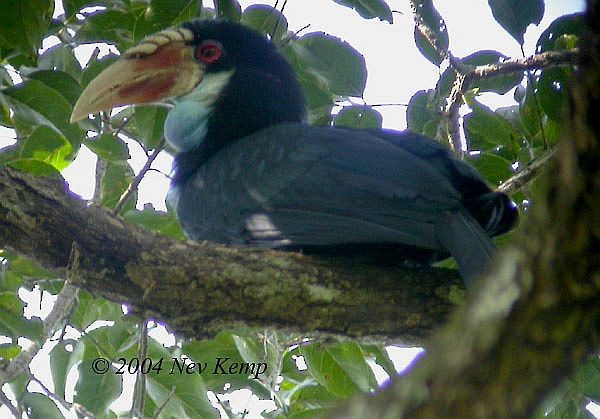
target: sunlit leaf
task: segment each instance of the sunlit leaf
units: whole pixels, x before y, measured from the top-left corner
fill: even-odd
[[[73,156],[71,144],[61,135],[47,126],[40,126],[24,141],[21,147],[20,159],[33,159],[42,161],[50,165],[59,171],[67,167],[73,159]]]
[[[301,353],[304,357],[310,373],[315,379],[320,384],[336,396],[345,397],[355,394],[359,389],[348,375],[346,371],[339,365],[328,351],[320,344],[315,343],[301,347]]]
[[[164,235],[171,238],[179,240],[184,240],[185,236],[177,219],[171,212],[167,212],[157,211],[146,207],[143,211],[134,210],[130,210],[124,213],[123,217],[128,221]]]
[[[61,176],[59,171],[54,167],[50,164],[43,161],[31,158],[25,158],[21,159],[12,160],[6,164],[10,167],[36,176],[47,177],[57,177]]]

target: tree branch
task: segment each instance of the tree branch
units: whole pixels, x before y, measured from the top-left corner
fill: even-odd
[[[62,180],[51,178],[38,178],[6,168],[0,168],[0,242],[50,268],[62,268],[67,265],[72,244],[76,242],[80,253],[71,266],[71,282],[109,299],[131,305],[133,310],[167,322],[174,331],[189,337],[210,336],[223,329],[241,325],[274,326],[303,333],[318,332],[354,337],[421,343],[434,327],[442,323],[453,306],[450,298],[463,287],[456,271],[423,267],[418,269],[376,267],[338,259],[317,259],[298,254],[264,250],[227,248],[210,244],[176,242],[129,224],[98,207],[90,206],[66,192]]]
[[[554,149],[542,155],[531,162],[525,167],[514,175],[500,184],[496,189],[496,191],[505,193],[509,195],[519,191],[529,184],[547,164],[557,153],[557,149]]]
[[[581,54],[578,48],[561,51],[551,51],[524,58],[507,60],[501,63],[477,66],[473,67],[464,65],[460,60],[450,56],[450,63],[458,74],[443,113],[442,125],[446,127],[448,141],[451,147],[459,156],[463,155],[460,133],[459,116],[459,111],[463,101],[463,94],[470,89],[473,83],[478,80],[495,76],[512,73],[563,65],[574,65]]]

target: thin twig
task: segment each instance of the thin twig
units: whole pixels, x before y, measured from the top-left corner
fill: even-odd
[[[540,130],[544,146],[544,150],[548,150],[549,146],[545,132],[541,110],[541,106],[539,100],[535,87],[536,84],[531,71],[527,71],[526,76],[533,96],[535,107],[536,115]],[[522,43],[521,45],[521,51],[524,58],[525,58],[525,53]]]
[[[170,392],[163,403],[159,406],[154,415],[152,419],[157,419],[160,415],[161,413],[167,405],[170,400],[175,393],[175,388],[173,385]]]
[[[13,405],[13,404],[8,398],[3,391],[2,392],[0,388],[0,403],[5,406],[7,407],[7,408],[12,414],[15,418],[21,418],[22,416],[17,407]]]
[[[159,143],[155,148],[148,158],[145,164],[138,174],[134,179],[127,189],[121,196],[118,202],[115,206],[113,210],[113,214],[119,214],[127,201],[131,196],[137,189],[141,181],[148,171],[150,167],[158,155],[164,147],[165,143],[164,135]]]
[[[283,15],[283,12],[287,4],[287,1],[289,0],[284,0],[283,4],[281,8],[280,14],[278,16],[272,31],[271,35],[271,39],[273,39],[278,28],[280,22]]]
[[[533,180],[539,172],[546,164],[550,160],[556,155],[557,149],[553,149],[547,153],[537,158],[531,162],[524,168],[508,179],[503,182],[497,187],[496,191],[511,194],[521,190]]]
[[[62,329],[63,325],[67,322],[72,312],[73,305],[77,303],[78,288],[72,285],[69,281],[69,272],[68,270],[66,280],[61,291],[58,295],[55,303],[51,311],[44,321],[43,332],[40,342],[45,342],[53,335],[55,331]],[[15,379],[18,375],[27,370],[31,361],[41,348],[41,344],[35,341],[29,348],[20,352],[18,356],[13,359],[4,370],[0,370],[0,388],[6,383]]]
[[[88,418],[92,418],[96,417],[83,406],[77,403],[73,403],[69,402],[62,397],[53,392],[41,381],[37,378],[30,372],[29,375],[29,379],[39,385],[47,396],[55,400],[61,404],[64,408],[68,410],[73,409],[82,416]]]
[[[143,417],[144,413],[146,389],[146,376],[143,371],[142,365],[147,356],[148,340],[148,333],[147,320],[143,319],[139,321],[140,332],[138,354],[138,358],[140,363],[140,367],[137,372],[134,395],[134,401],[132,405],[131,414],[133,418],[136,411],[140,417]]]

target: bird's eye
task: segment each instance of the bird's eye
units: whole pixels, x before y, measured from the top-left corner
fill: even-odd
[[[218,43],[214,41],[206,41],[200,45],[197,49],[195,54],[197,59],[198,59],[205,64],[211,64],[219,60],[223,53],[222,46]]]

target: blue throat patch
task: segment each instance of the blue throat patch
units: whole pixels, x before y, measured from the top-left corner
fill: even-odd
[[[166,141],[179,153],[191,151],[199,146],[205,138],[208,127],[208,120],[212,109],[205,106],[201,103],[190,100],[184,100],[176,103],[174,108],[170,111],[166,119],[164,127],[164,133]]]
[[[202,82],[188,94],[176,99],[174,108],[169,113],[164,124],[164,133],[166,141],[179,153],[189,152],[195,149],[203,142],[208,130],[208,121],[214,105],[228,82],[234,70],[217,73],[204,75]]]

